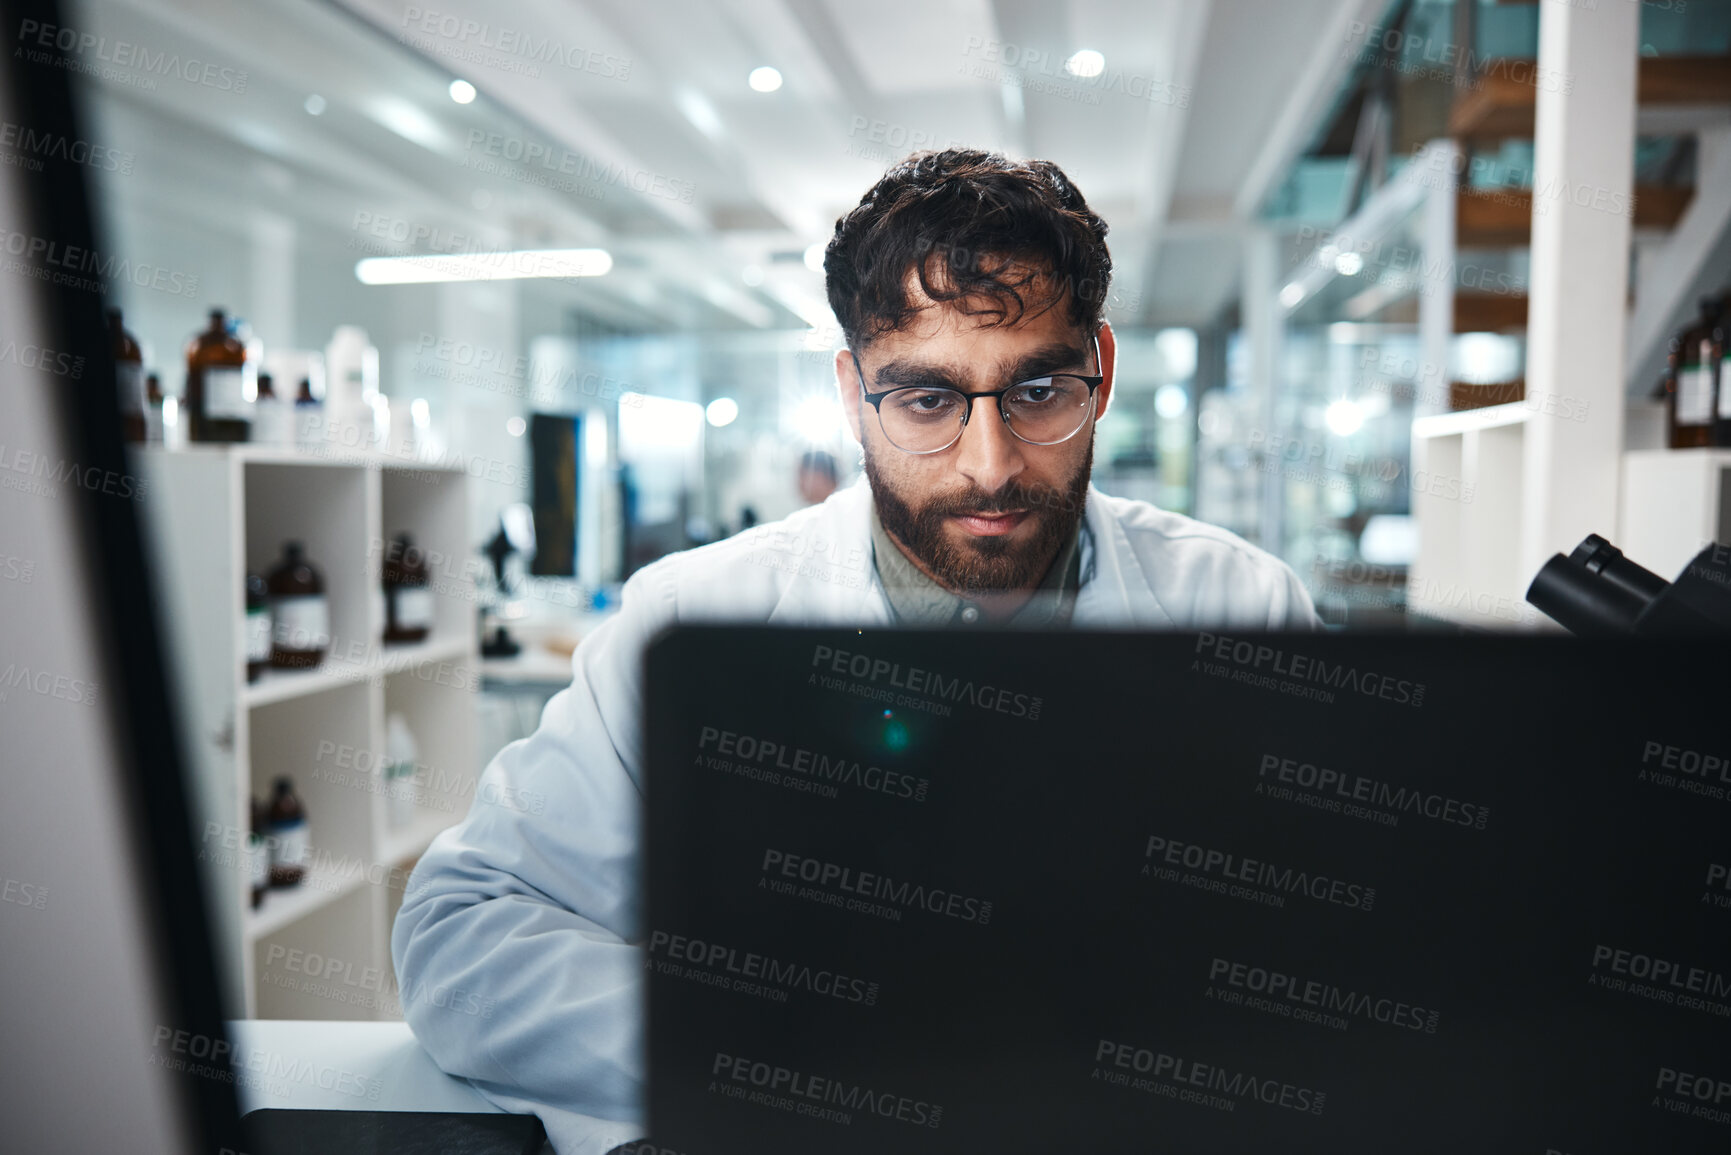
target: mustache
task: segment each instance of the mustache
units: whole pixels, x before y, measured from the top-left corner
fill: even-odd
[[[920,508],[921,516],[938,517],[971,514],[993,515],[1024,511],[1039,513],[1071,505],[1066,494],[1055,487],[1013,482],[994,494],[987,494],[976,487],[955,494],[932,498]]]

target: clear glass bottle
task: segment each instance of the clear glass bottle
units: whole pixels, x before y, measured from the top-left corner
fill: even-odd
[[[292,408],[276,395],[272,375],[261,372],[257,379],[257,397],[252,428],[252,440],[257,443],[286,447],[292,445],[294,437],[294,418]]]
[[[148,374],[146,381],[145,439],[148,443],[163,444],[165,440],[164,423],[164,395],[162,391],[159,375],[153,372]]]

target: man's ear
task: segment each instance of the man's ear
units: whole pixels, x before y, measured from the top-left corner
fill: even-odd
[[[860,379],[856,370],[852,352],[846,347],[835,353],[834,364],[835,382],[839,398],[853,439],[863,446],[863,439],[860,421]]]
[[[1109,322],[1103,322],[1098,334],[1100,361],[1100,368],[1096,371],[1105,378],[1097,390],[1097,406],[1095,414],[1096,421],[1104,417],[1107,411],[1115,379],[1116,349],[1115,337]]]

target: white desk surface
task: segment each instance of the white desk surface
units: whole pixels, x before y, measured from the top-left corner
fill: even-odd
[[[537,642],[523,642],[523,649],[518,655],[508,658],[482,658],[480,665],[482,677],[490,683],[526,684],[568,686],[573,676],[571,655],[550,651]]]
[[[465,1082],[441,1072],[402,1022],[268,1020],[244,1020],[229,1023],[240,1110],[244,1113],[261,1108],[488,1113],[501,1112]]]

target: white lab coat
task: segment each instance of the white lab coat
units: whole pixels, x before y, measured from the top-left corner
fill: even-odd
[[[412,874],[391,941],[406,1019],[437,1063],[507,1109],[540,1115],[560,1155],[596,1155],[643,1135],[644,1046],[642,1041],[644,900],[636,887],[643,769],[641,660],[645,643],[673,622],[724,620],[780,624],[888,624],[892,617],[871,561],[869,489],[863,480],[819,505],[720,543],[663,558],[627,582],[620,611],[585,639],[573,656],[574,682],[549,702],[536,733],[501,750],[480,779],[475,803],[465,820],[437,837]],[[1310,598],[1288,566],[1223,529],[1089,489],[1074,626],[1156,628],[1315,628]]]

